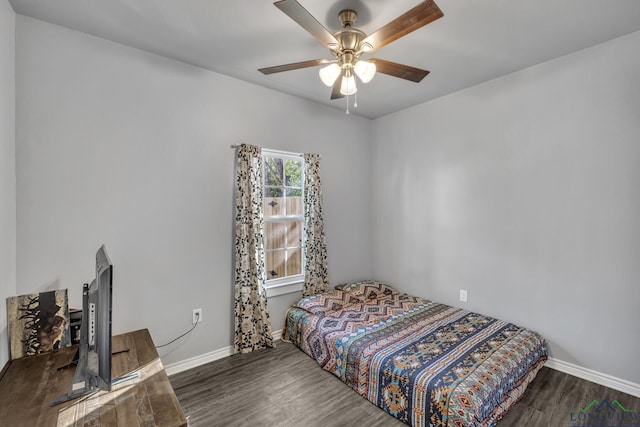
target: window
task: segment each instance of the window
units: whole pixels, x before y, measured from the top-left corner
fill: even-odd
[[[303,198],[303,161],[300,156],[279,154],[263,150],[263,169],[264,191],[263,196],[265,261],[266,271],[266,287],[302,282],[304,278],[303,250],[302,245],[304,221]]]

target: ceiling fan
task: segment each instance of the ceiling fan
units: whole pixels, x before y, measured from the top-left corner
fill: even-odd
[[[364,83],[368,83],[374,76],[378,72],[419,83],[430,71],[377,58],[361,59],[362,55],[371,53],[423,26],[443,16],[442,12],[433,0],[425,0],[376,31],[368,35],[353,26],[357,19],[357,12],[351,9],[343,9],[338,16],[343,28],[332,34],[295,0],[281,0],[273,4],[281,10],[328,48],[333,55],[333,59],[317,59],[258,69],[265,75],[328,64],[319,71],[320,80],[326,85],[332,87],[331,99],[340,98],[357,93],[355,75]]]

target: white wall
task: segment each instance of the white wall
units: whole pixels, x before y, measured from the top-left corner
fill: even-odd
[[[159,345],[190,327],[191,308],[203,307],[205,321],[183,343],[161,352],[167,364],[231,345],[232,328],[231,253],[232,143],[247,142],[270,148],[322,153],[331,283],[376,276],[410,292],[458,306],[458,289],[469,290],[468,308],[539,330],[548,340],[555,358],[640,383],[637,366],[640,289],[640,203],[635,189],[640,181],[639,54],[640,32],[378,119],[373,123],[314,104],[193,67],[22,16],[1,8],[0,72],[1,112],[2,159],[14,157],[13,122],[13,22],[16,18],[16,164],[0,162],[0,182],[3,192],[0,231],[10,236],[0,249],[0,260],[7,264],[8,287],[0,287],[6,295],[70,287],[72,304],[79,305],[81,283],[92,278],[93,252],[105,242],[115,265],[114,328],[116,332],[148,327]],[[285,308],[299,295],[293,294],[269,300],[274,329],[281,329]],[[13,196],[17,192],[17,271],[12,242],[16,232]],[[11,180],[17,170],[17,191]]]
[[[232,345],[231,231],[234,143],[244,142],[274,149],[321,153],[331,283],[371,276],[369,178],[371,121],[366,120],[201,69],[19,15],[16,24],[16,130],[18,238],[17,286],[19,293],[69,287],[71,304],[80,305],[82,283],[93,278],[94,253],[104,242],[114,264],[114,332],[149,328],[157,345],[166,342],[191,327],[191,310],[202,306],[204,322],[182,343],[160,352],[168,364]],[[282,327],[285,307],[300,295],[289,295],[269,300],[274,331]]]
[[[552,357],[640,384],[640,370],[637,364],[640,351],[640,138],[640,31],[374,121],[373,170],[377,170],[373,182],[374,275],[419,295],[508,320],[540,331],[550,342]],[[459,289],[469,290],[469,303],[458,302]]]
[[[16,185],[15,162],[15,33],[16,15],[7,0],[0,0],[0,370],[8,360],[8,341],[5,298],[16,294]]]

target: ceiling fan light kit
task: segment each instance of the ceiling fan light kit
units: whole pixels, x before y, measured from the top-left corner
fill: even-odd
[[[340,93],[346,96],[356,94],[357,90],[355,79],[355,77],[350,73],[344,75],[341,82]]]
[[[337,63],[333,63],[329,65],[320,69],[319,72],[319,76],[321,80],[326,86],[331,87],[335,82],[341,73],[341,68]]]
[[[430,71],[376,58],[360,59],[361,55],[370,53],[443,16],[442,12],[432,0],[425,0],[370,35],[352,26],[357,21],[357,12],[351,9],[343,9],[338,16],[343,28],[332,34],[295,0],[281,0],[273,4],[281,10],[327,47],[333,56],[333,60],[318,59],[259,69],[263,74],[268,74],[328,64],[319,70],[319,77],[323,84],[332,88],[331,100],[355,94],[357,90],[355,75],[364,83],[370,82],[377,72],[419,83]]]
[[[354,70],[356,74],[360,79],[363,83],[367,83],[371,81],[375,75],[376,71],[376,67],[375,63],[364,60],[359,60],[354,66]]]

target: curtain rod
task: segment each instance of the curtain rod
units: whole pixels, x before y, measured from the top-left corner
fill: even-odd
[[[263,152],[266,152],[272,154],[276,154],[290,156],[294,156],[303,157],[303,153],[298,153],[285,151],[269,149],[262,149]],[[240,144],[234,144],[230,146],[232,149],[236,149],[240,147]]]

